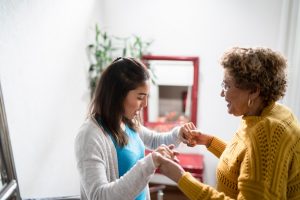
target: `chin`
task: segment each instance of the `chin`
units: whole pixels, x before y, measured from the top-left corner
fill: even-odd
[[[234,116],[238,117],[242,115],[242,114],[234,112],[233,113],[232,111],[228,113],[231,114]]]
[[[234,116],[240,116],[232,111],[232,110],[228,109],[228,113]]]
[[[135,117],[134,116],[130,116],[126,115],[125,118],[129,120],[131,120]]]

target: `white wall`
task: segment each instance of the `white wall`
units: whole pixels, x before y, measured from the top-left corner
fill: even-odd
[[[100,0],[54,0],[50,1],[0,0],[0,77],[2,85],[9,127],[18,178],[22,197],[29,198],[72,195],[79,194],[79,184],[73,149],[74,139],[80,125],[84,120],[89,97],[86,78],[88,63],[85,49],[92,35],[95,22],[101,22]]]
[[[288,86],[286,94],[284,100],[283,98],[283,103],[287,104],[293,111],[296,116],[300,119],[300,106],[299,102],[300,96],[299,88],[300,82],[299,75],[300,77],[300,67],[299,69],[300,61],[300,1],[296,0],[292,0],[290,1],[284,1],[282,10],[283,10],[282,16],[283,22],[281,26],[281,31],[282,35],[280,45],[286,54],[288,61]]]
[[[179,55],[200,56],[200,61],[199,92],[198,127],[203,130],[216,135],[226,140],[230,139],[234,133],[238,125],[239,119],[227,114],[226,105],[224,101],[220,96],[221,89],[220,85],[222,80],[222,70],[218,63],[218,60],[223,52],[230,47],[235,45],[244,46],[266,46],[271,48],[278,49],[281,9],[282,0],[229,0],[225,1],[211,0],[190,0],[186,1],[180,0],[154,0],[150,1],[146,0],[106,0],[104,5],[105,7],[105,22],[103,26],[112,33],[125,36],[134,33],[141,36],[146,39],[155,39],[150,50],[153,54],[172,55]],[[193,152],[205,154],[205,181],[211,185],[215,185],[215,168],[217,163],[217,159],[201,147],[191,148],[185,146],[181,146],[180,150],[184,152]]]
[[[225,1],[209,0],[101,0],[55,0],[51,1],[17,0],[0,0],[0,76],[2,84],[9,126],[21,192],[22,198],[68,195],[79,194],[78,177],[75,167],[73,148],[74,137],[85,116],[88,99],[86,72],[88,64],[86,57],[85,48],[93,35],[92,29],[95,22],[99,22],[100,26],[106,28],[110,33],[120,36],[127,36],[131,34],[136,34],[148,39],[155,39],[150,50],[153,54],[200,56],[200,71],[198,127],[205,131],[212,133],[226,140],[230,139],[238,125],[239,119],[228,115],[224,101],[219,95],[221,87],[222,73],[218,60],[224,50],[234,45],[249,46],[266,46],[277,49],[279,41],[281,6],[283,0],[229,0]],[[179,149],[184,151],[201,153],[205,155],[205,182],[214,185],[215,171],[217,159],[205,151],[203,147],[190,148],[183,146]]]

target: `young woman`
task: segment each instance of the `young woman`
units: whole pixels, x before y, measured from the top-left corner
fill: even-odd
[[[102,74],[95,90],[94,97],[91,104],[89,117],[80,129],[75,144],[75,148],[77,163],[77,167],[80,175],[81,191],[81,200],[88,200],[96,199],[107,200],[129,200],[136,199],[141,200],[150,199],[148,184],[151,176],[160,164],[161,159],[161,155],[174,160],[176,153],[171,149],[183,140],[181,136],[182,132],[182,128],[178,127],[167,133],[157,133],[148,129],[140,124],[139,116],[141,111],[147,104],[147,100],[149,93],[149,74],[145,66],[137,60],[132,58],[118,58],[110,64]],[[145,146],[151,149],[157,149],[150,154],[144,157]],[[175,144],[170,146],[164,144]]]

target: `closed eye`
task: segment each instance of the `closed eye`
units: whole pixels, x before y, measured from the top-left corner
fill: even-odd
[[[143,94],[144,95],[140,95],[136,98],[139,100],[144,100],[142,99],[146,98],[147,95]]]
[[[142,100],[146,97],[148,97],[148,94],[144,93],[138,93],[138,97],[136,97],[140,100]]]

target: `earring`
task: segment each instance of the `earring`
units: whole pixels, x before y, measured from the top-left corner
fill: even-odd
[[[249,97],[248,102],[248,107],[251,107],[253,103],[253,102]]]

